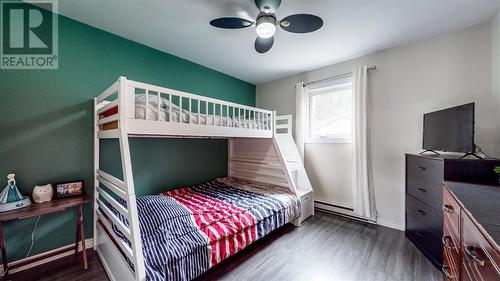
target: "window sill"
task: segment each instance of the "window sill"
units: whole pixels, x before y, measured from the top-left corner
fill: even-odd
[[[319,144],[324,143],[328,143],[347,144],[352,143],[352,142],[351,138],[330,138],[327,137],[323,138],[310,138],[306,139],[305,143]]]

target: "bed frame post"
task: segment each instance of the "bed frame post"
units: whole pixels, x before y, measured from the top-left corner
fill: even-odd
[[[272,115],[271,119],[272,123],[272,133],[274,137],[276,133],[276,121],[277,111],[272,111]]]
[[[131,242],[134,259],[133,263],[135,264],[135,279],[138,281],[146,280],[145,272],[145,268],[142,250],[140,231],[134,183],[133,177],[129,143],[127,122],[129,114],[132,114],[127,106],[129,98],[135,98],[131,92],[134,88],[128,86],[126,77],[120,77],[118,94],[119,98],[119,112],[120,116],[119,120],[120,134],[119,138],[121,157],[122,161],[123,179],[127,196],[127,205],[130,216],[129,226],[132,240]]]
[[[227,141],[228,145],[227,154],[228,152],[227,159],[228,157],[227,166],[227,175],[228,177],[232,177],[231,161],[232,157],[232,149],[233,145],[232,140],[230,137]]]
[[[93,118],[94,126],[94,197],[99,195],[97,189],[99,185],[99,182],[97,178],[97,172],[99,168],[99,143],[98,132],[99,126],[98,126],[97,105],[97,98],[94,98],[94,114]],[[98,207],[97,200],[94,199],[93,210],[93,245],[94,251],[97,249],[98,241],[97,222],[98,218],[96,214]]]

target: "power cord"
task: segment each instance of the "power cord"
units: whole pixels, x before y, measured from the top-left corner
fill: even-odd
[[[480,146],[476,145],[475,144],[476,153],[480,153],[485,156],[485,159],[496,160],[497,160],[497,158],[489,156],[489,155],[484,152]]]
[[[35,235],[39,221],[41,217],[41,215],[38,215],[34,228],[31,235],[31,244],[29,249],[26,255],[26,259],[29,256],[33,248],[35,240]]]

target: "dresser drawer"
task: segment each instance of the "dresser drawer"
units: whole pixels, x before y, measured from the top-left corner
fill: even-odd
[[[416,199],[408,195],[407,194],[406,203],[407,201],[406,212],[406,231],[407,235],[421,251],[425,253],[427,257],[431,259],[433,263],[441,267],[442,263],[442,217],[438,212],[422,203]]]
[[[444,216],[449,223],[451,229],[450,230],[454,233],[456,237],[459,237],[460,223],[460,211],[461,209],[459,204],[458,203],[452,196],[446,188],[443,188],[443,205],[442,207]]]
[[[468,267],[465,260],[463,258],[462,261],[461,271],[460,275],[461,281],[475,281],[477,280]]]
[[[431,260],[431,262],[440,267],[442,266],[443,259],[442,254],[442,243],[441,241],[442,237],[438,236],[431,232],[426,229],[426,227],[421,224],[417,221],[407,217],[407,225],[406,234],[415,245],[419,249]]]
[[[500,280],[500,272],[498,266],[500,262],[500,255],[490,243],[486,239],[477,227],[468,216],[464,214],[462,217],[462,242],[461,249],[463,253],[463,265],[462,274],[466,274],[473,280],[482,280],[486,281],[493,280]]]
[[[434,183],[412,176],[407,176],[407,192],[415,197],[419,199],[438,210],[442,209],[442,183]]]
[[[444,280],[460,280],[460,262],[461,264],[460,255],[460,242],[459,238],[454,235],[450,230],[449,222],[448,222],[445,217],[443,227],[443,236],[442,240],[443,248],[443,266],[442,273],[443,271]],[[447,268],[444,267],[447,266]]]
[[[443,161],[439,159],[433,159],[422,157],[407,155],[406,161],[407,169],[407,176],[411,176],[428,181],[428,182],[438,184],[442,184],[443,180]]]
[[[447,218],[447,217],[444,218],[443,229],[443,237],[442,241],[443,245],[443,249],[447,249],[451,251],[456,255],[458,256],[460,253],[460,236],[455,233],[454,232],[451,225]]]
[[[421,227],[421,228],[431,232],[435,235],[441,238],[442,237],[442,233],[443,217],[442,212],[436,210],[415,198],[407,194],[406,199],[406,213],[409,223],[416,227]]]
[[[445,248],[443,251],[443,267],[442,265],[443,280],[460,280],[459,271],[460,261],[458,255],[456,255],[452,252]]]

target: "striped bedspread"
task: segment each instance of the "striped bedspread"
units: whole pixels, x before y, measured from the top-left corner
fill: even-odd
[[[219,178],[200,185],[168,191],[161,194],[144,196],[137,199],[142,244],[147,277],[148,281],[179,280],[190,280],[198,276],[210,268],[281,226],[293,220],[299,216],[299,201],[291,192],[281,187],[261,185],[239,181],[231,178]]]

